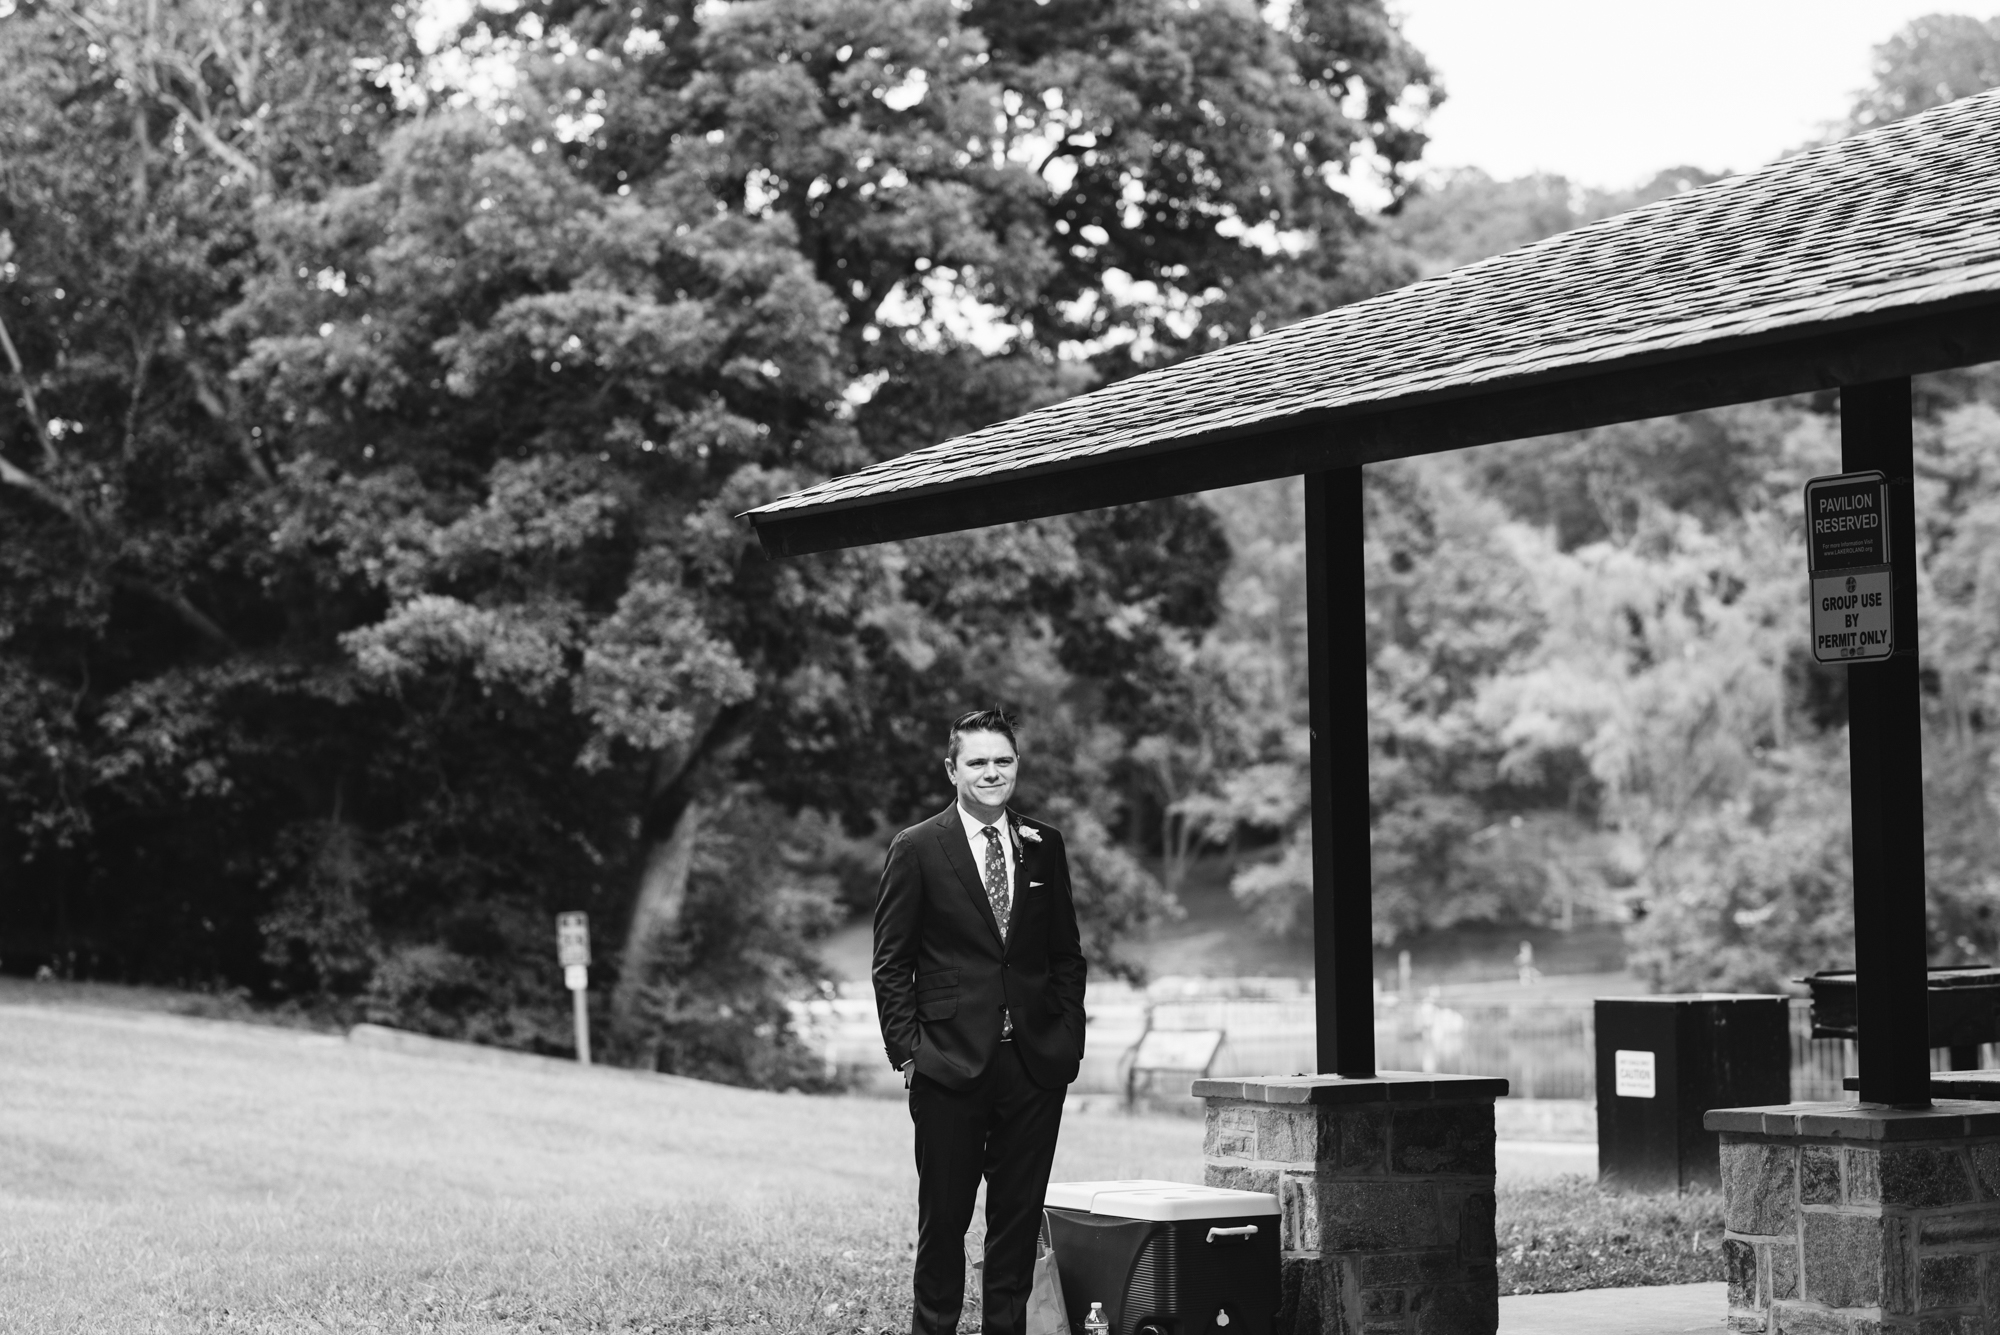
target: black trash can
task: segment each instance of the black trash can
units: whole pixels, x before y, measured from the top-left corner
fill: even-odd
[[[1783,995],[1686,994],[1631,998],[1600,998],[1595,1001],[1596,1078],[1599,1176],[1605,1184],[1641,1190],[1675,1190],[1720,1185],[1719,1137],[1701,1126],[1704,1112],[1713,1109],[1790,1103],[1789,1002]]]
[[[1271,1335],[1278,1307],[1280,1279],[1279,1203],[1273,1195],[1150,1180],[1050,1184],[1045,1200],[1044,1234],[1055,1255],[1071,1330],[1080,1333],[1093,1302],[1101,1304],[1112,1335]]]

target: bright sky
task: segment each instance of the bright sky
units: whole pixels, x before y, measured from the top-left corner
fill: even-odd
[[[1431,121],[1432,142],[1425,161],[1440,166],[1474,165],[1502,179],[1547,169],[1588,185],[1626,187],[1676,164],[1742,171],[1767,162],[1843,116],[1853,93],[1869,83],[1872,49],[1913,18],[1942,11],[1990,15],[2000,0],[1668,0],[1396,0],[1408,34],[1439,71],[1450,99]]]

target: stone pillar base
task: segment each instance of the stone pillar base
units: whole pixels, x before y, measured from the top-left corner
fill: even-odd
[[[1707,1128],[1720,1133],[1730,1330],[1775,1335],[2000,1335],[2000,1102],[1940,1101],[1927,1110],[1904,1110],[1844,1103],[1796,1104],[1710,1111],[1703,1119]]]
[[[1494,1335],[1498,1319],[1494,1208],[1494,1101],[1508,1092],[1505,1079],[1387,1072],[1364,1080],[1325,1075],[1196,1080],[1192,1092],[1206,1103],[1205,1180],[1210,1185],[1273,1193],[1282,1207],[1283,1290],[1276,1335]]]

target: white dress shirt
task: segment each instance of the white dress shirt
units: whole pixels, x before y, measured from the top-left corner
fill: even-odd
[[[1004,902],[1011,911],[1016,865],[1016,853],[1007,816],[1004,812],[991,828],[997,828],[1005,871]],[[982,830],[989,828],[966,811],[961,802],[955,805],[963,823],[982,885],[985,878],[987,840]]]

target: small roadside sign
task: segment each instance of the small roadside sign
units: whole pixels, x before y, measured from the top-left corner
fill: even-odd
[[[559,961],[565,968],[588,965],[590,961],[590,951],[587,914],[580,912],[568,912],[557,915],[557,937]]]
[[[1884,477],[1878,470],[1812,478],[1805,490],[1814,659],[1823,663],[1883,660],[1893,655],[1893,575],[1889,544],[1888,495]]]
[[[588,970],[590,951],[587,914],[580,912],[566,912],[557,915],[557,938],[559,961],[564,970],[565,984],[572,995],[576,1052],[578,1063],[590,1065],[588,1013],[585,997],[588,987]]]

